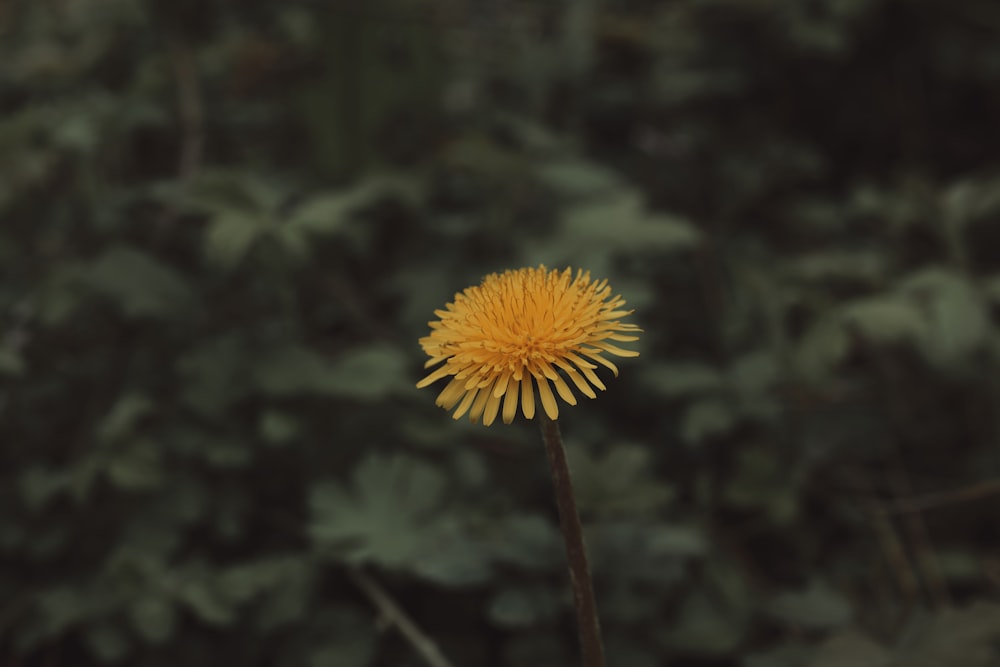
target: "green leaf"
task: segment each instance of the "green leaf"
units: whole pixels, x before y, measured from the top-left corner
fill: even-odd
[[[397,347],[377,343],[351,349],[333,361],[305,347],[292,345],[275,350],[259,359],[252,370],[255,385],[265,393],[280,396],[309,393],[372,401],[377,400],[397,391],[412,391],[412,384],[407,375],[408,359]]]
[[[673,489],[653,477],[647,448],[634,445],[620,445],[611,448],[602,455],[593,456],[588,452],[579,448],[570,448],[569,455],[577,501],[581,511],[601,517],[618,514],[632,515],[655,512],[668,504],[674,496]]]
[[[21,353],[9,344],[0,340],[0,376],[6,376],[15,377],[23,375],[27,367],[25,360]]]
[[[231,624],[235,619],[235,611],[234,606],[199,577],[186,581],[182,581],[175,591],[175,598],[192,612],[197,618],[211,625],[221,626]]]
[[[428,538],[428,528],[435,518],[433,512],[443,501],[445,478],[437,469],[417,459],[402,455],[388,456],[373,454],[365,458],[355,470],[350,488],[334,483],[318,484],[310,495],[312,514],[310,532],[315,542],[336,557],[351,563],[375,562],[390,568],[404,567],[432,551],[434,546]]]
[[[556,528],[545,517],[535,514],[514,514],[501,517],[496,523],[493,530],[486,541],[492,557],[498,562],[532,570],[547,570],[559,563],[562,557],[562,541]]]
[[[681,436],[687,443],[692,445],[699,444],[711,438],[727,433],[735,426],[736,416],[728,402],[720,399],[708,398],[697,402],[690,406],[683,417],[681,428]]]
[[[503,588],[490,600],[488,614],[491,621],[503,628],[524,628],[536,626],[549,621],[558,614],[563,606],[559,598],[547,589],[537,587],[533,588]]]
[[[598,248],[605,251],[614,250],[633,252],[664,252],[690,249],[700,241],[700,235],[689,221],[663,214],[651,214],[645,211],[637,193],[627,193],[606,203],[577,206],[567,210],[560,231],[560,243],[566,244],[566,252],[571,254],[581,252],[587,248]]]
[[[917,663],[897,662],[891,652],[856,630],[851,630],[832,636],[816,650],[812,660],[806,663],[810,667],[894,667]],[[949,656],[949,660],[939,663],[918,663],[929,667],[934,667],[938,664],[943,665],[954,664],[949,661],[956,656]],[[956,663],[966,665],[968,663]]]
[[[125,632],[117,625],[109,621],[102,620],[88,625],[84,634],[85,640],[88,648],[97,660],[105,664],[120,664],[132,650],[131,642]]]
[[[993,667],[997,659],[997,647],[1000,642],[1000,604],[981,601],[959,609],[945,609],[929,617],[917,618],[906,631],[901,647],[896,651],[894,664],[934,667],[938,665],[961,665],[965,667]]]
[[[408,375],[409,360],[398,347],[385,344],[372,344],[351,349],[335,361],[330,367],[329,376],[324,384],[326,391],[334,395],[361,400],[373,401],[384,398],[394,392],[412,390],[412,382]]]
[[[811,646],[799,643],[791,643],[779,646],[772,649],[748,654],[744,659],[741,667],[800,667],[808,663],[808,658],[815,653]],[[875,667],[864,663],[857,663],[857,667]],[[853,667],[856,663],[849,663]]]
[[[732,362],[728,370],[730,386],[745,399],[759,397],[776,384],[779,378],[779,366],[774,354],[770,349],[755,351],[742,355]]]
[[[140,596],[130,604],[128,610],[132,626],[141,637],[150,644],[162,644],[173,636],[176,625],[176,618],[175,607],[172,601],[164,597],[152,594]]]
[[[349,215],[363,200],[354,192],[349,191],[338,193],[333,193],[315,196],[301,203],[288,218],[285,224],[295,229],[321,235],[334,235],[343,231],[349,222]]]
[[[845,596],[819,581],[815,581],[805,590],[782,593],[773,598],[767,606],[768,613],[789,626],[810,629],[834,629],[848,624],[853,616],[852,608]]]
[[[321,614],[316,620],[319,627],[323,628],[323,643],[313,648],[310,652],[308,663],[309,667],[370,667],[377,648],[376,633],[377,625],[372,618],[347,608],[337,608],[332,611]]]
[[[319,394],[326,394],[330,379],[330,363],[326,357],[303,346],[290,345],[269,352],[257,360],[251,370],[254,385],[264,393],[279,396],[314,393]]]
[[[743,640],[747,629],[747,617],[738,611],[729,608],[712,599],[705,592],[695,592],[687,597],[679,612],[679,616],[662,636],[663,643],[672,650],[698,656],[719,657],[733,653]]]
[[[948,367],[969,358],[970,354],[984,347],[990,335],[991,325],[989,313],[985,302],[969,279],[959,273],[941,268],[929,268],[912,275],[902,282],[899,288],[901,293],[911,299],[925,313],[926,325],[919,333],[919,345],[929,361],[941,367]]]
[[[72,474],[67,472],[50,470],[39,466],[32,466],[20,472],[18,480],[21,500],[29,510],[36,511],[41,508],[51,499],[66,492],[71,488],[72,480]]]
[[[842,309],[841,319],[850,328],[855,329],[869,340],[878,343],[888,343],[902,341],[915,341],[920,337],[926,327],[926,321],[916,304],[892,297],[877,297],[852,303]]]
[[[574,199],[586,199],[605,196],[621,187],[621,179],[609,169],[601,165],[581,159],[570,159],[553,162],[543,163],[535,170],[543,184],[562,196]]]
[[[850,340],[841,321],[835,317],[824,317],[810,327],[800,339],[793,352],[794,366],[799,375],[806,381],[816,383],[827,379],[837,365],[846,358],[850,350]]]
[[[179,311],[187,307],[193,301],[193,292],[188,282],[175,270],[145,252],[126,246],[117,246],[105,251],[99,258],[80,269],[80,280],[94,291],[116,302],[126,315],[137,317],[175,317]]]
[[[669,398],[673,398],[710,393],[723,388],[723,375],[709,365],[698,362],[661,362],[653,361],[642,366],[639,370],[640,381],[652,391]]]
[[[102,419],[97,429],[97,437],[100,442],[106,444],[115,442],[128,435],[133,434],[138,423],[152,412],[154,404],[148,397],[138,393],[126,393],[118,399],[106,416]]]
[[[119,488],[126,490],[144,491],[157,488],[163,483],[163,472],[159,448],[151,441],[143,439],[134,442],[117,452],[108,464],[107,469],[108,477],[113,484]]]
[[[243,261],[257,241],[269,232],[270,224],[268,220],[239,210],[232,210],[218,215],[212,219],[206,230],[203,243],[205,256],[213,264],[225,270],[233,270]]]
[[[734,507],[745,510],[764,510],[774,522],[780,524],[788,523],[796,517],[799,509],[796,480],[789,475],[787,468],[771,451],[758,447],[745,449],[739,452],[737,473],[730,476],[725,488],[724,497],[727,503]]]
[[[669,585],[684,575],[683,564],[688,560],[706,555],[708,545],[701,531],[696,528],[659,521],[632,521],[621,520],[600,522],[591,527],[587,534],[588,543],[592,548],[593,565],[596,572],[615,573],[621,562],[629,562],[628,571],[618,571],[617,576],[660,585]]]
[[[886,254],[875,250],[831,250],[799,256],[789,263],[788,272],[793,280],[803,280],[824,283],[835,281],[870,284],[875,284],[884,278],[886,271]]]
[[[283,445],[295,439],[301,433],[301,425],[298,419],[286,413],[275,410],[267,410],[261,416],[258,423],[258,431],[264,441],[272,445]]]

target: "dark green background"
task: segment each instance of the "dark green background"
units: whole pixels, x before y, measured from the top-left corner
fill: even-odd
[[[641,352],[594,402],[560,411],[586,523],[611,667],[985,667],[1000,664],[1000,326],[1000,5],[994,0],[476,0],[344,2],[244,0],[5,0],[0,12],[0,665],[47,667],[66,665],[404,667],[426,664],[393,625],[380,621],[365,581],[395,601],[456,667],[555,667],[577,664],[574,626],[544,455],[534,422],[487,428],[454,421],[414,384],[423,374],[419,345],[433,311],[488,272],[530,265],[582,267],[610,280],[636,310]]]

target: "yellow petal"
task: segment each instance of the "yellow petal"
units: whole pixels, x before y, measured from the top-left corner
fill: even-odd
[[[484,388],[479,391],[479,394],[472,406],[469,413],[471,423],[477,423],[482,415],[487,403],[493,395],[489,388]]]
[[[562,361],[556,361],[557,365],[565,371],[567,375],[573,382],[578,389],[582,393],[590,398],[596,398],[596,394],[577,369],[574,368],[567,363]]]
[[[637,357],[640,353],[636,351],[626,350],[610,344],[599,341],[592,343],[593,346],[621,357]]]
[[[531,374],[526,374],[521,382],[522,400],[522,409],[524,416],[528,419],[533,419],[535,412],[535,403],[533,395],[532,378]]]
[[[506,393],[508,384],[513,371],[507,370],[500,377],[497,382],[493,391],[495,397],[500,397]]]
[[[577,401],[571,390],[562,377],[558,375],[552,381],[560,397],[570,405],[576,405]]]
[[[545,378],[536,378],[538,384],[539,396],[545,411],[549,418],[553,420],[558,419],[558,406],[550,388],[548,382]]]
[[[502,396],[498,396],[491,392],[489,395],[488,400],[484,409],[483,422],[484,426],[489,426],[494,422],[499,410]]]
[[[436,404],[448,411],[458,402],[465,392],[463,384],[460,380],[453,379],[437,397]]]
[[[433,372],[417,383],[417,388],[422,388],[427,386],[439,379],[451,374],[451,368],[446,365]]]
[[[579,368],[589,382],[594,386],[601,390],[606,390],[606,387],[593,370],[596,366],[587,362],[580,357],[574,354],[566,354],[567,358],[573,361]]]
[[[474,389],[467,392],[465,396],[462,400],[453,416],[454,421],[460,419],[469,409],[477,395],[482,390]]]
[[[600,356],[600,351],[596,350],[589,351],[586,349],[581,349],[581,353],[593,360],[610,369],[617,378],[618,374],[618,370],[616,365]]]
[[[519,389],[519,382],[509,382],[504,399],[503,412],[503,422],[508,424],[512,422],[517,410],[517,400]]]

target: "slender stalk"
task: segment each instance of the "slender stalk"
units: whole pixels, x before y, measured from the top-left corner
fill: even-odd
[[[361,570],[356,568],[348,570],[348,574],[353,581],[369,598],[379,611],[385,621],[396,626],[429,666],[434,667],[453,667],[451,662],[447,660],[438,647],[417,625],[410,617],[389,595],[378,582]]]
[[[541,414],[541,430],[552,474],[555,496],[566,552],[576,611],[583,667],[604,667],[605,663],[595,596],[583,537],[582,528],[573,490],[566,454],[557,422]]]

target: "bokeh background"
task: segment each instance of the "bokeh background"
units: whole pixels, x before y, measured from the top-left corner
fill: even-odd
[[[423,373],[419,345],[433,311],[488,272],[538,264],[587,268],[626,296],[646,334],[599,399],[562,413],[592,557],[611,666],[623,667],[986,667],[1000,664],[1000,5],[993,0],[283,0],[1,0],[0,16],[0,664],[13,666],[554,667],[576,665],[575,631],[546,464],[535,422],[485,427],[452,421],[416,383]]]

